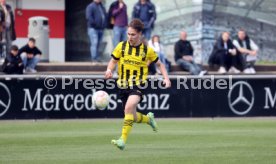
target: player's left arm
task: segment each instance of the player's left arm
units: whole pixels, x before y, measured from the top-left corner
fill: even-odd
[[[163,83],[167,89],[168,88],[171,86],[170,78],[169,80],[168,74],[164,65],[158,58],[158,56],[156,52],[151,48],[149,48],[148,51],[148,58],[150,62],[154,62],[161,72],[162,76],[163,74],[164,81],[163,79]]]
[[[171,87],[171,82],[168,76],[168,74],[165,67],[163,63],[158,59],[156,63],[156,65],[159,69],[161,73],[162,74],[164,79],[163,83],[167,89],[168,88]]]

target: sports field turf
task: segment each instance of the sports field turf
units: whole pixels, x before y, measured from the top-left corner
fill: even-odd
[[[110,144],[110,140],[118,137],[121,131],[122,119],[62,120],[16,121],[0,121],[0,163],[18,163],[22,164],[39,163],[77,163],[88,163],[93,164],[98,163],[127,164],[132,163],[145,164],[149,163],[154,164],[167,164],[171,163],[182,164],[204,163],[208,164],[219,163],[217,164],[230,163],[241,164],[246,163],[251,164],[276,163],[276,118],[234,118],[228,119],[221,118],[217,119],[158,119],[159,127],[159,133],[154,133],[149,126],[141,124],[139,125],[135,124],[129,139],[125,150],[121,151]]]

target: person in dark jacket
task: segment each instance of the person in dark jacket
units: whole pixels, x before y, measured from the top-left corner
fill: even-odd
[[[12,45],[11,48],[10,52],[5,59],[5,60],[2,66],[3,72],[9,74],[23,74],[23,72],[24,66],[21,58],[19,54],[18,56],[18,47],[16,45]]]
[[[26,74],[27,73],[36,73],[37,71],[36,72],[35,68],[37,64],[40,60],[42,53],[35,45],[35,39],[33,38],[29,38],[29,40],[27,44],[21,48],[19,50],[19,55],[21,55],[21,59],[22,58]]]
[[[227,69],[229,73],[240,73],[240,70],[237,69],[238,63],[240,59],[238,58],[240,57],[237,53],[237,51],[230,38],[230,34],[227,32],[223,32],[221,36],[218,39],[215,44],[211,55],[208,62],[210,66],[216,65],[220,66],[219,67],[218,73],[223,74],[227,72]]]
[[[14,16],[13,11],[10,5],[6,4],[6,0],[0,0],[0,10],[1,22],[0,26],[1,34],[1,41],[6,47],[6,52],[4,53],[8,54],[10,52],[10,48],[12,44],[12,40],[13,41],[16,39],[15,26]],[[1,52],[0,52],[2,55],[2,47],[0,48]]]
[[[141,20],[144,24],[144,27],[143,34],[146,39],[149,40],[151,39],[151,33],[154,27],[154,23],[157,17],[156,14],[155,5],[149,0],[138,0],[140,1],[136,3],[133,9],[132,16],[132,18],[137,18]]]
[[[199,65],[194,62],[193,55],[193,48],[190,42],[188,41],[187,40],[187,33],[184,31],[183,30],[180,34],[180,40],[178,40],[175,44],[174,48],[175,56],[175,61],[183,70],[188,71],[193,75],[197,75],[202,76],[208,72],[202,69]]]
[[[102,0],[93,0],[86,8],[86,15],[88,30],[88,34],[90,41],[90,48],[92,61],[100,61],[99,56],[99,48],[102,41],[104,30],[106,28],[107,22],[107,15],[106,10],[102,3]]]
[[[110,6],[108,14],[108,20],[111,25],[108,27],[112,27],[113,31],[113,46],[115,47],[119,42],[128,40],[127,39],[127,32],[128,20],[127,11],[127,7],[123,0],[115,0]]]

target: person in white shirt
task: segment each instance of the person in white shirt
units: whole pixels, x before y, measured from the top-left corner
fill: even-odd
[[[156,35],[155,35],[151,38],[152,39],[148,41],[148,46],[154,49],[154,50],[158,55],[158,57],[163,64],[165,65],[167,72],[171,71],[169,69],[170,66],[168,65],[170,64],[168,60],[166,59],[164,51],[164,47],[163,46],[160,42],[160,36]],[[159,73],[161,71],[157,70],[155,70]]]
[[[252,39],[250,39],[245,30],[241,29],[238,32],[238,37],[237,39],[233,41],[233,43],[238,50],[242,56],[244,65],[244,69],[243,72],[247,74],[255,74],[256,72],[254,68],[254,65],[257,59],[257,54],[259,49],[258,47]]]

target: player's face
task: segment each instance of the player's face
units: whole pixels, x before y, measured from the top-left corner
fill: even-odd
[[[239,39],[244,40],[246,36],[246,35],[244,31],[239,31],[238,34]]]
[[[141,40],[141,32],[136,32],[138,31],[132,28],[133,27],[128,27],[127,36],[128,34],[128,40],[130,44],[130,45],[135,46],[139,44],[140,44]]]

